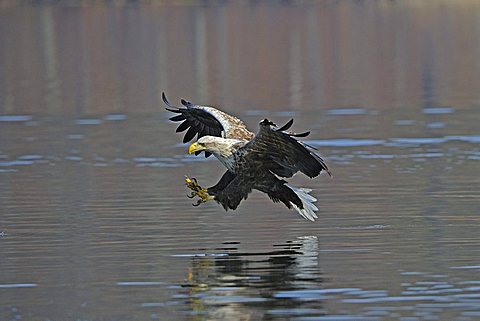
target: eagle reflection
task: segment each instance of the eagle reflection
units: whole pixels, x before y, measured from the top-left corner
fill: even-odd
[[[318,242],[315,236],[306,236],[274,246],[271,251],[250,253],[238,251],[239,243],[233,242],[227,243],[220,248],[214,249],[213,254],[202,256],[195,256],[191,258],[191,264],[186,283],[182,285],[182,293],[189,305],[189,314],[196,315],[205,315],[214,320],[247,320],[268,319],[268,315],[281,313],[283,317],[298,309],[315,309],[317,316],[322,302],[297,299],[287,299],[275,296],[281,291],[319,289],[323,280],[318,263]]]

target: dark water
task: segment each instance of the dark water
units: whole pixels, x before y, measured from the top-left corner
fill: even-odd
[[[0,320],[480,320],[480,41],[480,7],[477,1],[444,1],[206,2],[195,3],[117,2],[0,2]],[[183,185],[183,175],[195,176],[205,185],[214,184],[223,170],[217,160],[189,157],[160,103],[163,89],[173,102],[182,97],[201,103],[217,105],[242,118],[254,132],[260,119],[267,117],[280,124],[295,117],[295,130],[311,130],[308,143],[318,148],[334,172],[334,179],[322,176],[314,180],[295,178],[294,184],[313,188],[318,199],[319,219],[313,224],[256,192],[234,212],[225,212],[213,202],[194,209]]]

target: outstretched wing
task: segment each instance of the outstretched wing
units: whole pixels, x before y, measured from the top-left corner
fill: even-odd
[[[180,132],[187,131],[183,139],[184,143],[191,141],[197,134],[199,138],[207,135],[228,138],[243,140],[249,140],[253,138],[254,134],[246,129],[245,124],[240,120],[217,109],[212,107],[196,105],[183,99],[181,101],[182,105],[186,108],[176,107],[171,104],[166,97],[165,93],[162,93],[162,98],[165,104],[171,108],[166,108],[167,110],[179,114],[170,118],[171,121],[182,121],[175,132]]]
[[[207,189],[209,195],[214,196],[214,199],[223,206],[225,210],[231,209],[235,210],[243,199],[247,198],[252,189],[256,189],[267,194],[274,203],[280,202],[286,205],[290,209],[293,207],[301,216],[308,220],[313,221],[318,217],[315,213],[318,209],[313,203],[317,200],[314,197],[308,194],[311,190],[302,188],[296,188],[287,184],[285,180],[280,179],[269,171],[262,170],[258,171],[258,167],[252,168],[245,167],[244,170],[236,174],[229,171],[226,171],[218,183],[214,186]]]
[[[298,134],[285,131],[293,125],[293,119],[280,128],[276,128],[275,124],[265,119],[260,124],[260,130],[254,138],[254,139],[244,146],[245,157],[247,157],[250,162],[255,163],[271,171],[281,177],[292,177],[298,170],[311,178],[316,177],[322,170],[331,175],[329,170],[323,159],[314,152],[313,148],[295,139],[295,137],[305,137],[310,133],[308,132]]]

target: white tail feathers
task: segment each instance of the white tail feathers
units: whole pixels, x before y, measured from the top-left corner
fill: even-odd
[[[319,210],[313,203],[317,201],[317,199],[309,194],[312,190],[307,188],[300,188],[294,187],[288,184],[284,184],[288,187],[299,197],[302,203],[303,207],[304,208],[300,208],[290,201],[290,203],[295,210],[304,218],[310,221],[315,221],[318,217],[315,212]]]

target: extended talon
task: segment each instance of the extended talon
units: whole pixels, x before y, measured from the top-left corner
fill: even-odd
[[[192,190],[196,192],[199,192],[197,191],[201,190],[201,186],[198,183],[196,179],[197,178],[190,178],[186,176],[185,175],[186,186]]]
[[[191,205],[195,206],[195,207],[200,205],[200,204],[208,202],[208,201],[213,199],[213,196],[209,195],[206,189],[202,189],[202,190],[195,194],[200,198],[197,201],[197,203],[194,203]]]
[[[191,194],[186,196],[189,198],[193,198],[197,195],[200,199],[196,201],[198,202],[191,205],[195,206],[199,206],[201,204],[213,199],[213,196],[209,195],[207,189],[200,186],[196,178],[190,178],[187,176],[185,176],[185,180],[186,184],[185,184],[188,188],[192,190]]]

